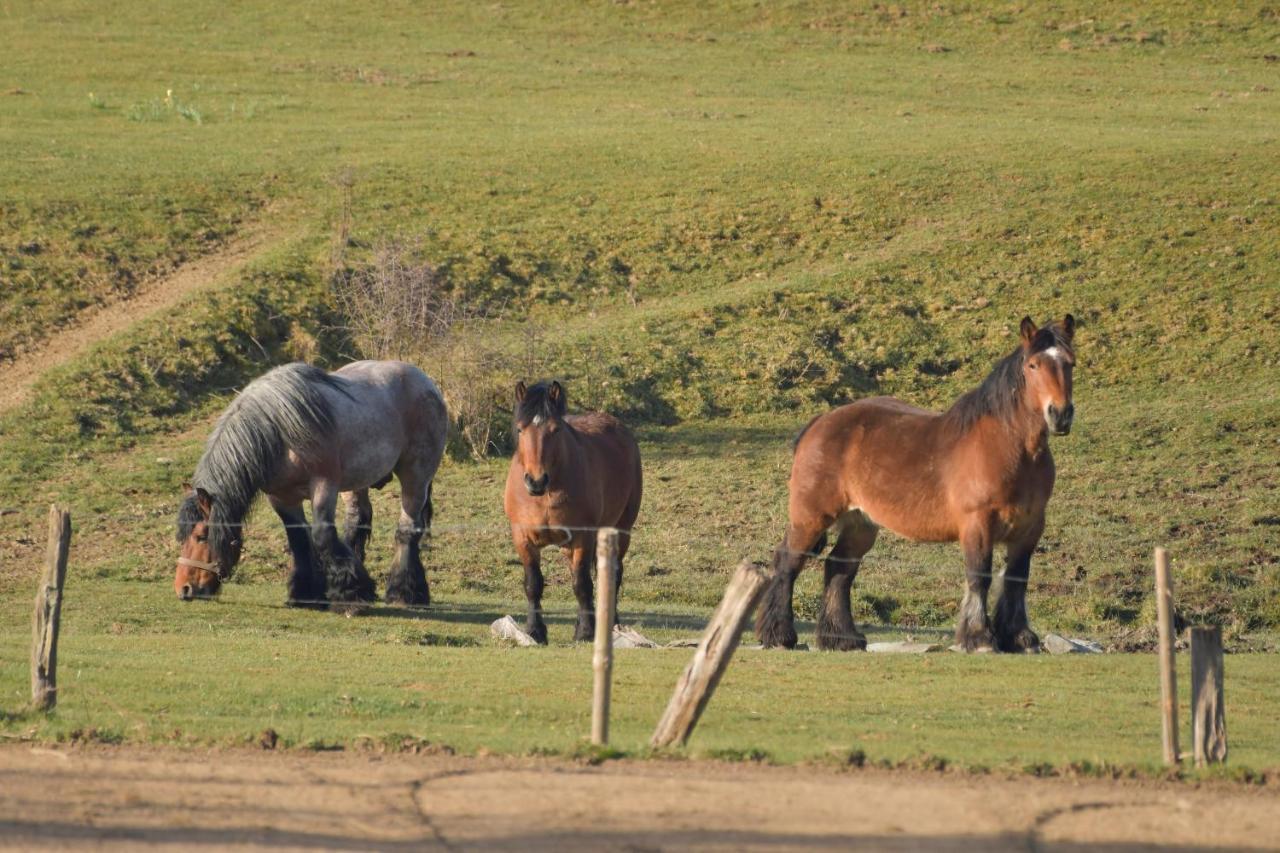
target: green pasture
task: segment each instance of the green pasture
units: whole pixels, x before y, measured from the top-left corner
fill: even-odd
[[[783,528],[790,437],[814,414],[857,397],[884,393],[941,409],[1012,348],[1019,318],[1078,317],[1077,429],[1053,446],[1060,474],[1028,596],[1035,627],[1145,650],[1152,640],[1151,547],[1171,549],[1182,616],[1225,626],[1233,764],[1277,765],[1274,653],[1280,624],[1280,205],[1280,12],[1268,2],[975,4],[727,3],[453,3],[99,4],[56,0],[0,6],[0,382],[9,361],[196,257],[214,255],[250,232],[271,237],[260,251],[164,316],[149,316],[36,382],[30,403],[0,414],[0,730],[56,738],[92,728],[105,738],[236,741],[271,726],[290,744],[336,744],[403,733],[464,749],[572,751],[586,729],[587,649],[496,650],[484,624],[522,606],[521,582],[500,513],[505,459],[447,460],[436,485],[436,532],[427,561],[437,606],[426,614],[342,617],[282,609],[283,538],[268,511],[253,516],[243,566],[221,601],[181,606],[171,594],[173,511],[212,420],[239,387],[275,363],[302,357],[331,367],[361,355],[330,290],[332,259],[360,265],[388,240],[399,239],[492,324],[487,334],[513,355],[490,379],[504,389],[531,369],[566,380],[572,408],[607,408],[636,427],[645,460],[646,494],[624,583],[622,611],[665,639],[705,620],[739,559],[767,560]],[[1143,654],[1063,659],[743,653],[692,747],[793,760],[857,749],[892,762],[931,754],[965,765],[1151,761],[1155,754],[1154,659]],[[945,636],[960,598],[955,547],[912,545],[883,534],[856,585],[855,616],[876,630]],[[70,507],[75,525],[60,708],[48,721],[23,716],[28,611],[51,501]],[[621,654],[615,715],[619,746],[640,751],[686,653]],[[395,485],[377,495],[372,564],[386,569]],[[572,606],[567,575],[549,553],[548,605],[563,614]],[[807,570],[798,587],[797,613],[813,617],[821,573]]]
[[[428,743],[467,752],[587,754],[592,676],[590,645],[570,643],[571,613],[556,609],[549,620],[552,647],[525,649],[502,646],[488,637],[487,623],[508,610],[499,602],[463,598],[423,614],[382,608],[355,619],[282,607],[279,590],[260,585],[232,589],[223,601],[182,604],[155,583],[87,581],[67,591],[57,710],[50,718],[9,714],[0,726],[6,735],[58,739],[236,745],[255,742],[270,727],[287,747],[403,748]],[[1159,760],[1158,682],[1155,655],[975,656],[941,653],[918,656],[743,650],[738,653],[687,749],[688,755],[780,761],[849,760],[1044,772],[1085,768],[1099,772],[1153,771]],[[1271,699],[1280,685],[1272,655],[1246,654],[1227,657],[1226,697],[1233,773],[1280,766],[1280,713]],[[616,652],[611,745],[625,754],[641,755],[691,649],[635,649]],[[8,599],[0,639],[0,707],[18,709],[27,696],[25,600]],[[628,617],[623,617],[657,641],[696,635],[702,616],[693,609],[663,608]]]

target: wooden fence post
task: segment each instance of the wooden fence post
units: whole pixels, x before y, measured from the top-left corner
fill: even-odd
[[[593,662],[594,681],[592,717],[592,744],[603,745],[608,744],[613,654],[613,644],[612,640],[615,605],[615,593],[618,564],[618,530],[611,528],[603,528],[598,531],[596,548],[597,560],[595,631]]]
[[[49,516],[49,539],[46,563],[35,599],[33,616],[31,666],[32,705],[36,710],[49,711],[55,707],[57,699],[56,674],[58,636],[62,595],[67,565],[71,528],[70,514],[51,505]]]
[[[1197,767],[1226,760],[1227,754],[1223,692],[1223,653],[1220,627],[1193,627],[1190,633],[1193,748],[1194,759]]]
[[[702,637],[691,661],[679,680],[672,697],[651,739],[651,745],[656,748],[686,743],[715,689],[739,643],[741,634],[765,589],[767,577],[761,566],[744,561],[736,570],[720,603]]]
[[[1158,644],[1161,690],[1162,734],[1163,756],[1166,765],[1177,765],[1180,760],[1177,720],[1177,697],[1175,663],[1175,641],[1172,582],[1166,550],[1158,546],[1154,551],[1156,600],[1158,621]]]

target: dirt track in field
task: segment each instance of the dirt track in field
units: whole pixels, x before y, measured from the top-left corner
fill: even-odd
[[[34,384],[47,371],[77,358],[98,343],[126,330],[142,320],[172,308],[195,291],[213,285],[272,245],[287,237],[289,232],[272,223],[277,217],[270,217],[250,226],[218,250],[184,264],[168,275],[144,282],[129,298],[85,311],[72,323],[23,352],[15,360],[2,364],[5,380],[0,389],[0,413],[27,402]]]
[[[596,768],[558,761],[440,756],[99,747],[54,749],[19,744],[0,747],[0,849],[84,849],[399,850],[503,849],[650,850],[835,849],[1010,851],[1142,850],[1157,844],[1184,850],[1280,849],[1280,793],[1269,787],[1055,780],[730,765],[696,762],[611,762]]]

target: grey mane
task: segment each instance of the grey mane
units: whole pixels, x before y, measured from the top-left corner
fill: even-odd
[[[335,426],[334,413],[322,390],[327,387],[346,393],[340,382],[321,369],[300,362],[279,366],[250,383],[221,414],[208,439],[192,480],[194,487],[203,489],[215,498],[209,533],[210,548],[229,566],[234,542],[240,538],[239,527],[259,491],[272,481],[290,449],[305,458],[314,456],[333,434]],[[193,512],[194,497],[187,499],[179,513],[179,539],[183,539],[198,518]]]

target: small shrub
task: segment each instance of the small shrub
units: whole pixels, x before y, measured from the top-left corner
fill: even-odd
[[[414,247],[394,240],[378,246],[369,261],[352,268],[341,259],[349,242],[350,219],[344,214],[335,252],[334,292],[351,338],[367,357],[401,359],[418,363],[438,384],[447,404],[453,428],[448,451],[455,458],[478,458],[511,450],[507,427],[511,412],[508,404],[516,378],[536,376],[536,347],[530,342],[523,357],[502,347],[493,331],[502,321],[488,310],[471,304],[452,290],[449,281],[436,267],[420,259]]]

